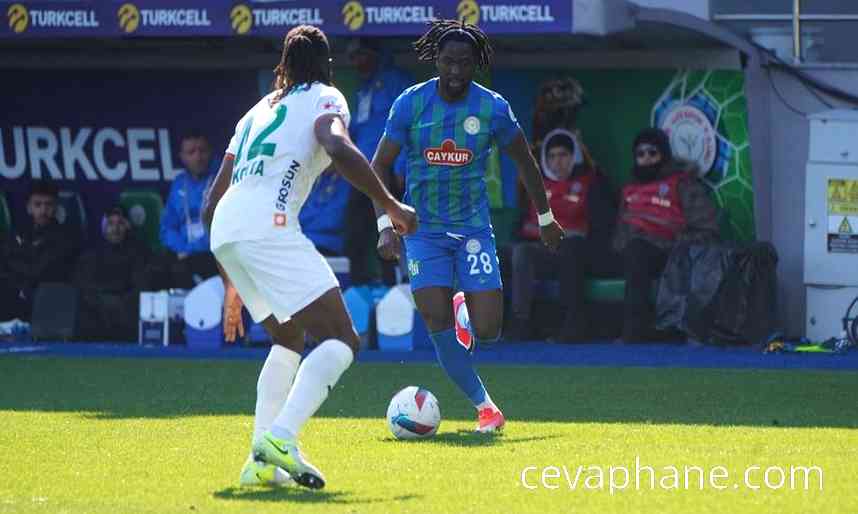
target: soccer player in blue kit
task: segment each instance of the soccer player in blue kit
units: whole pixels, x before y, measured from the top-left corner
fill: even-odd
[[[538,209],[542,243],[555,251],[563,236],[563,228],[553,219],[539,170],[528,143],[507,101],[499,94],[473,82],[474,73],[490,64],[492,50],[488,38],[477,26],[454,20],[435,20],[414,46],[420,60],[434,63],[439,76],[408,88],[395,101],[389,115],[384,135],[378,145],[372,165],[384,184],[389,184],[392,165],[401,151],[406,152],[406,201],[416,208],[420,224],[417,232],[404,239],[412,292],[417,308],[426,324],[442,368],[474,405],[478,413],[478,432],[498,432],[505,424],[504,415],[492,400],[473,366],[471,351],[474,343],[496,341],[501,335],[503,311],[502,282],[491,223],[485,179],[486,161],[495,147],[505,151],[515,163],[531,199]],[[380,255],[388,260],[400,257],[400,241],[383,210],[377,206]],[[461,344],[457,341],[453,308],[454,287],[463,291],[470,318],[471,341]]]

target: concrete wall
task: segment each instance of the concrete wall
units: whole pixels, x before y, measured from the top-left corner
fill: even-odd
[[[767,123],[771,145],[770,158],[772,173],[772,240],[780,255],[779,274],[780,283],[779,302],[781,316],[788,334],[805,334],[805,302],[803,280],[804,258],[803,254],[805,219],[805,184],[809,145],[809,124],[806,115],[831,109],[817,98],[799,81],[780,72],[772,71],[769,86],[769,105],[770,119]],[[809,67],[803,69],[813,76],[858,96],[858,65],[852,66]],[[823,97],[827,101],[835,107],[854,108],[854,106]]]

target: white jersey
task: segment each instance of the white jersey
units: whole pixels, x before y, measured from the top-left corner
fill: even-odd
[[[229,242],[279,238],[286,234],[301,231],[298,215],[316,179],[332,162],[315,137],[314,124],[318,117],[327,114],[340,114],[347,126],[350,118],[346,100],[338,89],[317,82],[309,86],[300,86],[273,106],[268,103],[274,92],[261,99],[238,123],[227,150],[235,159],[229,188],[218,203],[213,219],[210,238],[212,251]]]

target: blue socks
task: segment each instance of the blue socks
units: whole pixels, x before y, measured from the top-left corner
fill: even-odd
[[[438,360],[442,368],[453,381],[471,401],[476,406],[481,404],[487,399],[487,393],[473,366],[471,354],[459,344],[456,338],[455,330],[451,329],[429,334],[435,347]]]

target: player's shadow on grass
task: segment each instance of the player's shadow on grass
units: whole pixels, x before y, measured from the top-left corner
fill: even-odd
[[[444,446],[467,447],[480,447],[502,445],[513,445],[554,439],[562,436],[555,434],[544,434],[539,436],[521,437],[516,437],[508,435],[491,433],[483,434],[477,434],[472,431],[466,430],[460,430],[455,432],[443,432],[426,439],[402,440],[398,440],[392,437],[383,438],[381,441],[387,443],[410,444],[430,444]]]
[[[213,493],[214,498],[230,501],[273,502],[283,502],[307,504],[315,504],[319,503],[328,504],[356,505],[361,504],[395,503],[417,499],[419,495],[410,494],[386,498],[380,498],[353,496],[353,493],[346,491],[312,491],[307,489],[296,487],[266,488],[247,488],[229,487]]]

